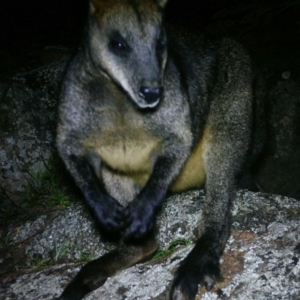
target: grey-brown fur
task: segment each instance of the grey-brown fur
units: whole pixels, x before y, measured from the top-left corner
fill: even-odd
[[[175,277],[170,295],[171,299],[194,299],[199,283],[211,289],[215,279],[220,276],[219,260],[230,232],[230,210],[236,179],[241,173],[247,159],[255,156],[261,147],[264,128],[257,118],[263,113],[259,100],[263,93],[252,88],[257,84],[248,54],[239,44],[230,39],[211,42],[202,37],[170,28],[165,32],[162,23],[161,11],[166,1],[150,0],[92,0],[86,42],[71,62],[63,85],[57,141],[59,151],[102,229],[110,234],[120,234],[122,241],[118,253],[125,256],[126,263],[119,263],[111,258],[115,271],[136,262],[121,249],[127,245],[148,256],[156,249],[156,244],[151,242],[155,225],[155,215],[167,192],[199,187],[205,183],[206,199],[203,222],[199,226],[199,239],[194,249],[180,267]],[[60,299],[78,299],[102,283],[104,277],[112,275],[96,263],[91,263],[75,278],[62,295]]]

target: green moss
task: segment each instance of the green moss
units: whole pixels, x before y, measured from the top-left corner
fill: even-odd
[[[41,205],[41,206],[50,207],[57,206],[64,207],[68,206],[71,202],[71,194],[70,187],[64,183],[66,174],[60,170],[60,162],[58,157],[53,156],[48,163],[42,161],[39,166],[37,171],[33,171],[28,173],[28,184],[24,190],[18,193],[21,198],[21,204],[29,208]]]
[[[192,242],[191,241],[181,240],[183,239],[179,239],[174,241],[173,241],[169,243],[168,247],[164,250],[159,249],[153,257],[152,260],[160,259],[161,258],[166,257],[173,253],[178,246],[188,246],[192,244]]]

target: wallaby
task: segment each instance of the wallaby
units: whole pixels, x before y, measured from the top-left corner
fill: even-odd
[[[57,146],[61,156],[84,196],[87,204],[104,232],[120,237],[120,246],[115,250],[86,265],[67,287],[59,299],[80,299],[86,294],[103,284],[107,277],[119,270],[146,259],[156,251],[155,230],[156,215],[168,191],[177,192],[205,186],[206,196],[202,220],[199,226],[199,239],[191,252],[178,268],[170,293],[170,299],[194,299],[200,283],[210,290],[220,275],[219,261],[230,233],[231,222],[230,213],[236,181],[249,161],[253,160],[262,146],[265,126],[259,121],[263,113],[262,93],[248,54],[236,41],[226,38],[213,42],[200,35],[195,35],[186,31],[165,26],[163,20],[163,9],[168,0],[91,0],[86,35],[83,45],[71,61],[63,83],[57,139]]]

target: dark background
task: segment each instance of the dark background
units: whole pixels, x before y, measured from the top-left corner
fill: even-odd
[[[300,0],[285,1],[281,0],[201,0],[169,0],[166,11],[166,17],[168,21],[187,26],[212,35],[233,37],[243,43],[262,66],[272,68],[279,72],[290,71],[295,76],[299,76],[300,62],[299,56],[300,52]],[[86,16],[87,0],[13,0],[5,1],[1,0],[0,7],[0,65],[2,62],[2,73],[12,68],[16,71],[22,66],[32,60],[38,61],[40,52],[48,45],[58,45],[73,49],[79,44]]]

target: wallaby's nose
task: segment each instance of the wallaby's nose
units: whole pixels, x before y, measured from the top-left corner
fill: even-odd
[[[144,99],[149,105],[153,104],[159,100],[159,99],[162,95],[163,91],[163,87],[156,87],[140,86],[139,93],[140,97]]]

